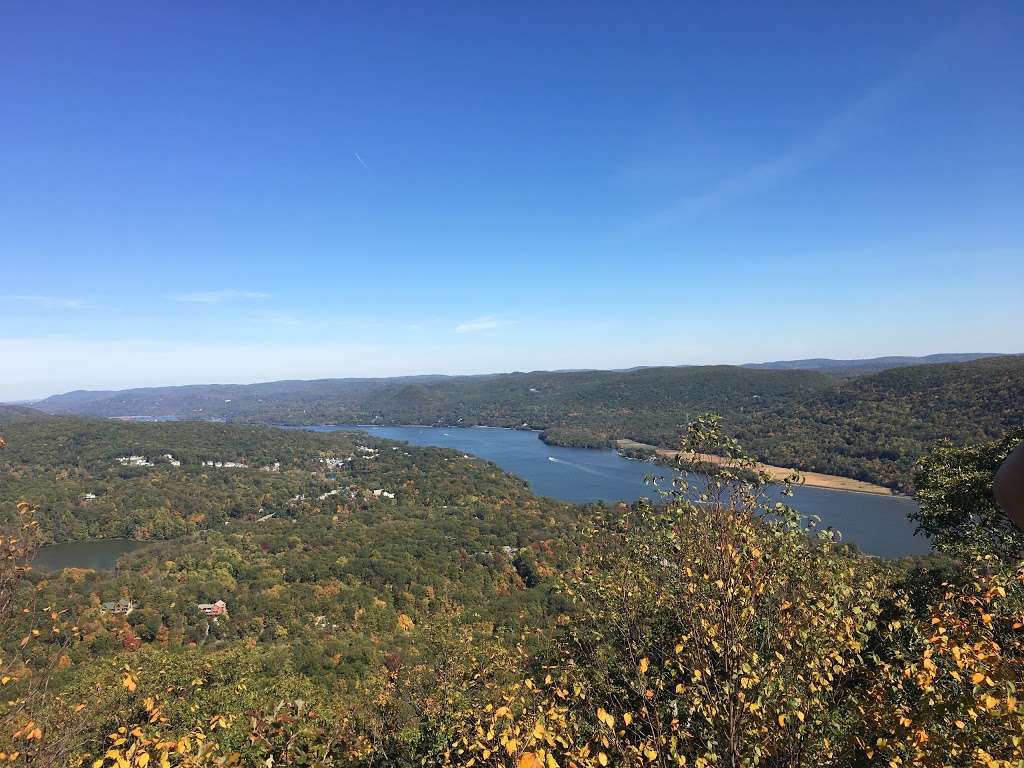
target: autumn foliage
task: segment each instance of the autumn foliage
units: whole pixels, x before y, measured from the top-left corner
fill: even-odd
[[[515,637],[498,635],[455,606],[431,624],[400,616],[396,630],[414,641],[413,650],[388,655],[378,671],[347,691],[298,698],[288,682],[255,695],[251,650],[222,651],[202,673],[176,666],[172,652],[126,642],[123,657],[98,686],[96,701],[33,694],[25,680],[47,674],[39,662],[49,655],[3,657],[4,686],[20,692],[3,709],[3,761],[14,764],[115,766],[312,765],[362,766],[393,765],[506,766],[529,768],[628,766],[1020,766],[1024,760],[1024,718],[1017,690],[1024,676],[1024,566],[1001,545],[984,549],[985,536],[973,537],[970,553],[958,552],[951,574],[863,557],[785,505],[786,488],[774,493],[755,462],[709,418],[694,423],[684,446],[688,455],[714,453],[728,460],[716,468],[680,466],[703,476],[666,489],[662,504],[609,509],[588,521],[577,564],[561,576],[551,598],[558,613]],[[4,539],[4,615],[34,608],[11,603],[33,529],[27,504],[23,535]],[[234,665],[239,673],[221,672],[221,691],[208,691],[210,706],[182,707],[212,687],[216,669]],[[48,632],[75,638],[50,608]],[[943,474],[934,456],[926,467],[932,477]],[[39,641],[30,633],[22,648]]]

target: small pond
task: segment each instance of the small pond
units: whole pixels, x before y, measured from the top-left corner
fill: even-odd
[[[37,571],[58,571],[65,568],[81,568],[97,570],[113,570],[118,559],[124,554],[143,546],[143,542],[121,539],[105,539],[79,542],[67,542],[40,547],[32,564]]]

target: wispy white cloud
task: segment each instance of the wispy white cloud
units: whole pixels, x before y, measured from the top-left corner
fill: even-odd
[[[174,301],[197,303],[221,303],[233,301],[255,300],[271,298],[269,293],[234,289],[219,289],[221,290],[190,292],[169,295],[167,298]]]
[[[456,325],[455,330],[456,333],[471,333],[495,330],[504,327],[514,324],[514,321],[504,319],[494,316],[482,316]]]
[[[936,76],[936,71],[949,61],[958,46],[964,44],[951,32],[937,38],[914,53],[889,76],[850,101],[778,153],[732,175],[726,176],[698,191],[678,198],[672,203],[641,222],[640,229],[656,228],[676,224],[731,204],[805,172],[879,128],[907,95],[923,83]]]
[[[82,299],[57,297],[38,295],[5,295],[0,297],[1,301],[29,305],[45,310],[81,310],[89,307]]]

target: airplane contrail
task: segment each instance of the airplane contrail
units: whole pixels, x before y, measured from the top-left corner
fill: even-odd
[[[364,160],[361,157],[357,151],[356,153],[354,153],[355,158],[357,159],[364,168],[368,169],[368,167]]]

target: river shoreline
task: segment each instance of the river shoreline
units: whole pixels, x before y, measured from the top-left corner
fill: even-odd
[[[882,496],[908,497],[890,488],[865,481],[840,476],[781,467],[758,462],[758,468],[767,473],[772,482],[782,482],[796,471],[802,479],[799,485],[834,491]],[[502,427],[487,425],[461,425],[381,424],[335,425],[330,426],[341,428],[347,427],[360,428],[379,428],[384,427],[442,429],[501,429],[519,432],[531,432],[537,434],[540,440],[544,430],[521,427]],[[659,447],[628,439],[618,439],[613,441],[613,449],[620,452],[626,450],[640,450],[674,462],[682,452],[677,450]],[[718,456],[702,455],[699,460],[711,464],[721,464],[724,460]],[[603,450],[600,448],[582,448],[582,450]],[[557,446],[557,443],[548,443],[544,444]]]
[[[780,483],[797,471],[801,479],[800,485],[836,491],[886,496],[898,496],[902,495],[889,488],[868,482],[829,474],[803,471],[766,464],[758,462],[757,468],[767,474],[772,481]],[[628,439],[615,440],[619,450],[635,450],[648,452],[654,455],[674,462],[681,457],[709,464],[724,465],[727,461],[721,457],[707,454],[687,454],[678,450],[662,448]]]
[[[802,486],[835,491],[881,496],[910,497],[887,487],[846,477],[758,463],[759,470],[765,471],[773,482],[781,482],[795,471],[799,473]],[[342,424],[332,423],[310,424],[289,424],[270,422],[251,422],[241,421],[234,423],[289,429],[306,429],[310,427],[321,426],[358,431],[374,428],[396,427],[402,428],[481,429],[499,429],[521,432],[533,432],[542,440],[543,430],[526,427],[513,427],[486,425],[404,424]],[[647,452],[654,456],[674,462],[682,451],[655,446],[630,439],[615,439],[611,447],[616,451],[634,450]],[[176,416],[159,417],[111,417],[116,419],[145,421],[184,420]],[[706,455],[699,459],[710,464],[722,463],[721,457]],[[199,419],[199,421],[211,421],[221,422],[225,420]],[[584,450],[603,450],[599,448],[587,448]]]

